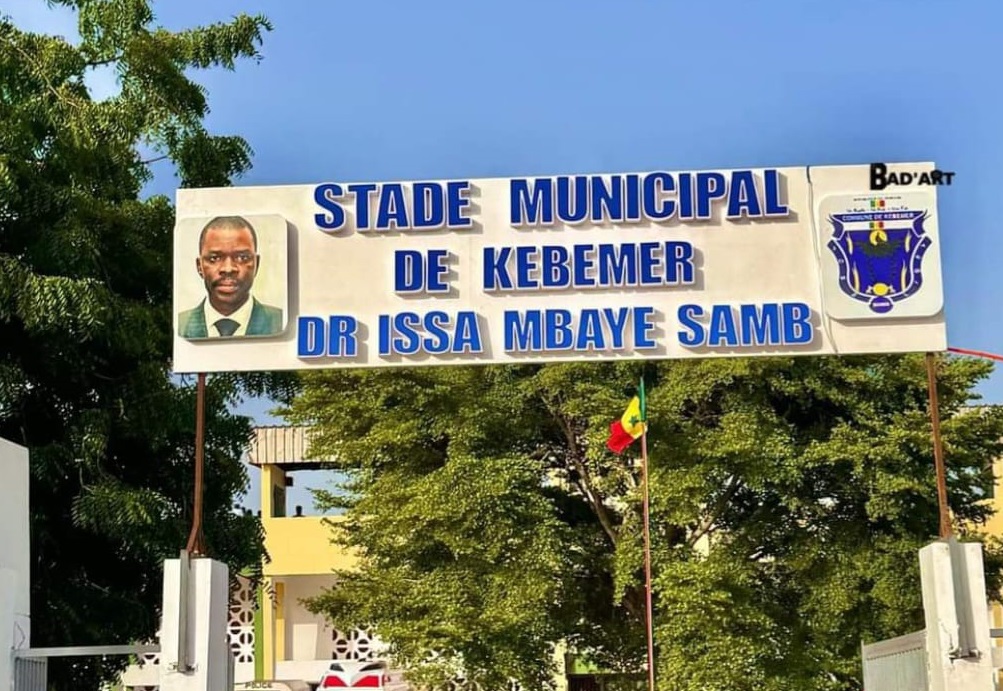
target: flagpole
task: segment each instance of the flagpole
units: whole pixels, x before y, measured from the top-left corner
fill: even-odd
[[[649,486],[648,461],[646,435],[646,423],[641,434],[642,463],[643,505],[643,524],[645,576],[646,614],[647,660],[648,672],[648,691],[655,691],[654,672],[653,612],[652,601],[652,579],[650,533],[649,508]]]

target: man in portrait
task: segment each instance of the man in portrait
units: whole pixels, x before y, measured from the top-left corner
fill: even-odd
[[[199,254],[196,260],[196,269],[205,284],[206,296],[199,305],[180,314],[178,330],[181,337],[191,339],[227,337],[265,336],[279,333],[283,327],[282,309],[259,302],[251,292],[260,266],[256,231],[247,220],[239,216],[221,216],[213,219],[203,227],[199,240]]]

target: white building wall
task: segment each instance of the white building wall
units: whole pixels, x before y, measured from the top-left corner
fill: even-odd
[[[30,533],[29,510],[29,457],[27,449],[0,437],[0,569],[7,569],[14,572],[14,618],[13,647],[17,649],[30,647]]]
[[[285,590],[285,609],[286,631],[285,649],[289,660],[297,661],[308,660],[332,660],[335,647],[335,634],[322,615],[310,613],[303,604],[304,599],[318,596],[325,590],[335,585],[336,581],[335,576],[296,576],[283,578]]]

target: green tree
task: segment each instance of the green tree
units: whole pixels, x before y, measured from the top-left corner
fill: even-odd
[[[178,556],[190,526],[195,424],[194,388],[170,377],[173,208],[166,197],[141,198],[152,171],[139,152],[174,165],[182,186],[224,185],[250,166],[250,148],[240,137],[211,135],[202,124],[208,109],[205,90],[188,76],[195,68],[233,68],[240,58],[259,58],[258,45],[269,26],[265,18],[240,15],[225,23],[174,32],[158,27],[146,0],[63,0],[79,18],[79,41],[22,31],[7,17],[0,17],[0,433],[31,451],[32,563],[32,643],[39,646],[123,643],[152,637],[158,623],[163,558]],[[212,378],[207,397],[205,532],[211,554],[238,570],[260,562],[262,542],[258,521],[235,510],[234,499],[248,484],[240,459],[249,435],[249,421],[227,412],[242,391],[233,378]],[[92,689],[122,662],[84,659],[51,666],[53,688]],[[114,70],[120,91],[107,99],[92,98],[85,79],[97,67]]]
[[[328,459],[351,480],[319,495],[325,503],[347,508],[334,539],[359,551],[359,569],[339,574],[342,582],[310,603],[339,627],[368,626],[391,644],[393,653],[424,679],[440,679],[460,669],[494,689],[512,677],[531,689],[547,683],[557,640],[611,669],[640,670],[645,658],[642,537],[637,443],[619,458],[604,448],[609,426],[629,402],[626,387],[643,373],[648,386],[657,674],[664,691],[790,691],[859,689],[859,644],[923,628],[916,550],[936,535],[938,520],[923,360],[916,356],[778,358],[500,367],[471,367],[310,373],[284,414],[293,422],[317,425],[311,456]],[[978,528],[991,511],[981,500],[992,484],[987,462],[1001,452],[1003,410],[972,407],[974,386],[991,371],[983,362],[949,359],[940,364],[940,391],[952,506],[958,523]],[[987,567],[993,587],[999,582],[999,549],[991,546]]]

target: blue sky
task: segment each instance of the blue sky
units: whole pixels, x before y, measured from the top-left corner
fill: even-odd
[[[940,209],[949,343],[954,346],[1002,352],[1003,234],[999,188],[1003,187],[1003,80],[998,70],[1003,54],[1003,3],[998,0],[708,0],[701,2],[558,0],[337,2],[333,0],[172,0],[154,3],[158,21],[172,30],[223,20],[239,12],[263,13],[275,24],[263,47],[264,61],[195,75],[207,87],[212,110],[207,123],[214,132],[246,136],[255,151],[254,167],[241,184],[298,184],[336,179],[365,180],[478,177],[660,169],[672,170],[932,160],[956,174],[952,187],[940,190]],[[72,36],[75,24],[69,11],[49,9],[43,0],[5,0],[3,10],[24,28]],[[1003,375],[997,374],[981,390],[988,401],[1003,402]],[[176,182],[166,166],[148,191],[171,195]],[[107,72],[91,80],[97,94],[115,89]],[[261,422],[269,421],[264,403],[254,401],[245,408]]]

